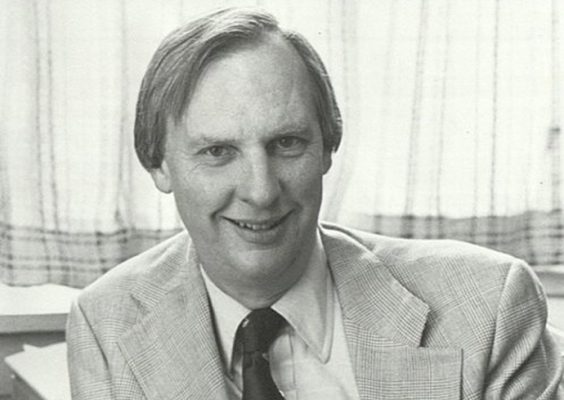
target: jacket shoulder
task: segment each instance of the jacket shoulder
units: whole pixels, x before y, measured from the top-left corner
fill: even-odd
[[[485,308],[495,308],[506,285],[517,286],[522,289],[535,291],[540,299],[544,297],[540,283],[528,264],[513,256],[469,243],[453,240],[428,240],[393,238],[331,224],[323,224],[323,229],[335,235],[355,246],[361,246],[377,258],[379,266],[387,268],[394,277],[412,293],[430,305],[432,309],[439,310],[463,303],[469,305],[475,300],[481,302]]]
[[[157,298],[160,292],[165,293],[173,286],[177,284],[177,277],[180,273],[178,266],[186,261],[190,239],[187,233],[184,231],[127,260],[113,268],[84,289],[76,301],[85,314],[92,316],[101,315],[107,315],[113,311],[118,312],[129,306],[134,300],[131,295],[139,285],[145,284],[150,288],[155,288]]]
[[[385,236],[354,229],[346,228],[339,225],[323,223],[323,229],[329,232],[334,232],[356,244],[365,248],[372,253],[384,264],[389,268],[394,269],[414,268],[419,269],[432,265],[431,269],[438,270],[445,268],[453,268],[459,266],[465,267],[472,270],[489,269],[493,266],[498,266],[502,269],[507,269],[512,263],[521,263],[522,261],[508,254],[465,242],[447,239],[408,239]]]

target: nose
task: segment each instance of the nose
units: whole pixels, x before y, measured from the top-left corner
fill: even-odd
[[[240,178],[239,189],[239,196],[245,202],[259,208],[266,208],[273,205],[279,198],[281,191],[281,185],[276,165],[266,152],[259,152],[250,156],[249,155],[246,165]]]

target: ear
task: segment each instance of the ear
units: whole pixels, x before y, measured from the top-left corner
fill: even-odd
[[[323,174],[326,174],[329,170],[331,168],[332,162],[332,151],[325,151],[324,149],[323,158]]]
[[[164,159],[160,167],[152,169],[150,171],[151,176],[157,189],[164,193],[168,194],[172,192],[171,177],[169,167]]]

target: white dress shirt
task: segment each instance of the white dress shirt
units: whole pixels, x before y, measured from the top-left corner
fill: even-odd
[[[318,234],[312,255],[300,280],[271,307],[285,318],[288,323],[270,347],[269,358],[272,375],[277,386],[287,400],[340,399],[359,399],[344,332],[340,305],[327,264],[326,258],[321,239]],[[234,343],[238,326],[250,311],[217,287],[206,274],[203,268],[200,268],[209,294],[216,331],[216,339],[223,361],[229,400],[240,400],[242,395],[242,356],[238,343]]]

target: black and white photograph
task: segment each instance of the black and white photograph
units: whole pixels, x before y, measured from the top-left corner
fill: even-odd
[[[564,400],[564,137],[564,0],[0,0],[0,400]]]

